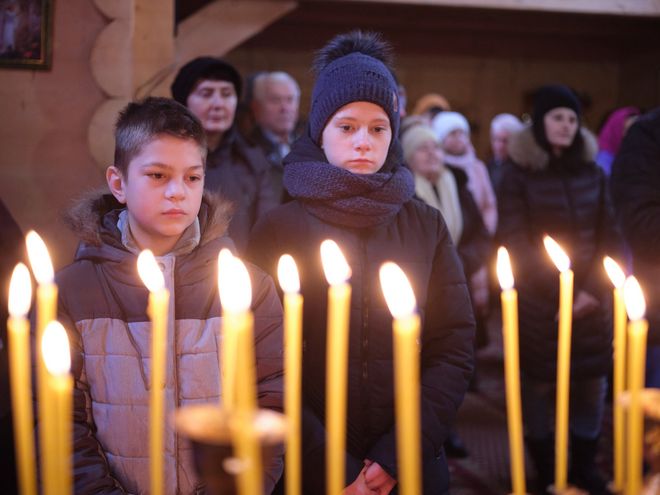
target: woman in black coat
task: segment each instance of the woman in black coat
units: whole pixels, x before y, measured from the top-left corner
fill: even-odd
[[[542,239],[546,233],[559,242],[570,258],[575,277],[572,336],[570,424],[571,434],[571,465],[569,481],[594,493],[606,493],[604,481],[595,470],[594,461],[604,406],[607,376],[612,357],[610,305],[611,287],[604,273],[601,261],[605,255],[617,257],[621,252],[621,240],[614,223],[604,175],[595,163],[595,138],[580,125],[580,103],[568,87],[557,85],[542,87],[534,97],[533,125],[514,135],[509,148],[512,163],[506,164],[498,196],[499,218],[498,238],[510,251],[520,298],[520,355],[522,372],[523,412],[528,446],[535,462],[542,491],[554,478],[554,435],[552,422],[554,407],[557,351],[557,322],[559,275],[544,248]]]
[[[449,482],[442,444],[465,393],[472,370],[474,321],[463,270],[440,213],[413,198],[414,188],[411,172],[401,165],[400,147],[396,138],[399,125],[397,86],[386,61],[385,45],[375,36],[356,32],[336,37],[320,52],[307,133],[293,145],[292,151],[285,160],[284,185],[295,200],[270,212],[256,225],[247,251],[255,262],[274,275],[280,254],[291,253],[299,266],[304,303],[303,401],[306,411],[303,423],[303,481],[306,494],[325,492],[324,458],[325,448],[325,380],[327,289],[318,248],[324,239],[334,239],[342,249],[352,270],[352,291],[349,346],[346,493],[396,493],[397,471],[393,379],[392,320],[378,282],[378,271],[382,263],[391,259],[400,265],[410,278],[423,320],[421,339],[421,417],[424,494],[447,494]]]

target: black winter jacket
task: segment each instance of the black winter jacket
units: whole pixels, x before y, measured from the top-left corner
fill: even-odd
[[[243,252],[247,244],[249,233],[260,217],[266,212],[279,204],[279,198],[276,199],[270,176],[270,165],[260,148],[250,145],[233,127],[227,134],[218,148],[208,153],[205,177],[205,189],[212,192],[217,193],[231,201],[234,205],[234,212],[228,230],[229,235],[234,242],[239,253]]]
[[[555,319],[558,308],[559,274],[544,248],[543,237],[546,233],[554,238],[568,254],[575,275],[574,293],[583,290],[600,300],[600,308],[582,318],[573,318],[572,334],[571,377],[576,379],[603,376],[608,372],[612,360],[611,284],[607,279],[602,263],[603,257],[608,255],[621,260],[621,239],[615,224],[604,176],[593,160],[596,147],[594,137],[582,128],[582,145],[573,157],[551,158],[536,142],[529,127],[512,137],[509,151],[513,161],[506,164],[498,196],[499,208],[498,240],[510,251],[519,299],[521,369],[529,376],[539,380],[554,381],[556,377],[557,340],[558,325]]]
[[[299,201],[293,201],[270,212],[255,226],[248,249],[248,257],[273,275],[280,255],[288,253],[294,257],[300,271],[304,308],[303,402],[315,416],[322,419],[325,414],[325,386],[327,287],[320,259],[319,246],[324,239],[333,239],[338,243],[352,269],[352,293],[350,321],[347,435],[348,465],[347,484],[354,480],[365,457],[375,461],[396,478],[396,460],[393,381],[392,320],[380,288],[378,270],[383,262],[391,260],[399,264],[411,281],[423,319],[421,342],[422,424],[425,494],[442,494],[448,490],[448,473],[442,445],[466,390],[473,366],[473,347],[474,321],[467,287],[461,265],[439,212],[417,200],[405,202],[395,218],[384,225],[371,228],[353,229],[327,223],[310,214]],[[317,430],[312,434],[306,433],[303,439],[307,465],[323,458],[325,435]],[[321,460],[315,467],[304,466],[305,476],[316,478],[321,494],[324,467]]]
[[[633,263],[635,274],[643,288],[647,304],[647,315],[650,325],[649,340],[656,344],[660,344],[660,258],[657,253],[660,242],[660,107],[639,118],[627,133],[612,168],[611,185],[613,198],[621,226],[633,256]]]

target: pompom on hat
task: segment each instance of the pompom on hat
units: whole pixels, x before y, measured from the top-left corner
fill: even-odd
[[[227,62],[219,58],[205,56],[193,59],[181,68],[171,86],[171,92],[174,99],[186,107],[188,97],[199,80],[206,79],[232,82],[237,95],[240,99],[242,88],[242,79],[236,68]]]
[[[389,66],[389,47],[377,34],[355,31],[334,37],[319,53],[315,62],[317,77],[312,94],[309,121],[310,138],[319,145],[324,128],[332,116],[342,107],[352,102],[361,101],[371,102],[381,107],[388,116],[394,137],[398,133],[400,117],[400,108],[397,83]]]
[[[432,127],[438,139],[439,143],[442,143],[447,136],[453,131],[457,129],[463,130],[466,134],[470,135],[470,127],[466,118],[458,112],[449,111],[447,112],[442,112],[435,116],[432,122]]]

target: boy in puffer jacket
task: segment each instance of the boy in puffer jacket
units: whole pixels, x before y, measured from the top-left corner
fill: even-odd
[[[167,339],[165,410],[167,418],[178,406],[219,400],[218,332],[221,326],[221,307],[217,292],[217,255],[221,248],[234,246],[225,234],[231,209],[226,201],[203,193],[206,152],[205,133],[200,123],[184,106],[166,98],[150,98],[128,105],[118,117],[115,134],[116,141],[114,165],[107,168],[106,177],[111,193],[85,199],[70,212],[68,220],[82,240],[73,263],[58,274],[59,317],[69,332],[74,380],[74,476],[76,493],[146,493],[149,489],[149,467],[148,440],[150,372],[150,322],[146,312],[148,292],[137,274],[136,259],[141,249],[153,250],[171,295]],[[251,264],[248,268],[252,281],[259,406],[281,410],[282,392],[282,309],[271,278]],[[177,435],[169,421],[165,423],[163,464],[165,493],[188,494],[202,490],[193,469],[190,445]],[[281,452],[266,469],[264,492],[270,494],[283,469]]]

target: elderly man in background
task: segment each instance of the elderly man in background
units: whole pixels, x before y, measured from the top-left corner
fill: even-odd
[[[250,136],[251,140],[263,150],[271,165],[270,174],[276,198],[282,201],[284,194],[282,183],[283,168],[282,163],[283,158],[289,153],[291,144],[295,137],[295,130],[298,119],[300,96],[300,88],[296,81],[286,72],[264,72],[259,74],[254,78],[252,92],[251,109],[256,124]]]
[[[523,125],[519,118],[509,113],[502,113],[497,115],[492,119],[490,127],[490,137],[492,154],[492,158],[487,163],[487,167],[493,188],[496,194],[499,188],[502,172],[502,164],[509,159],[508,144],[510,136],[522,130]]]

